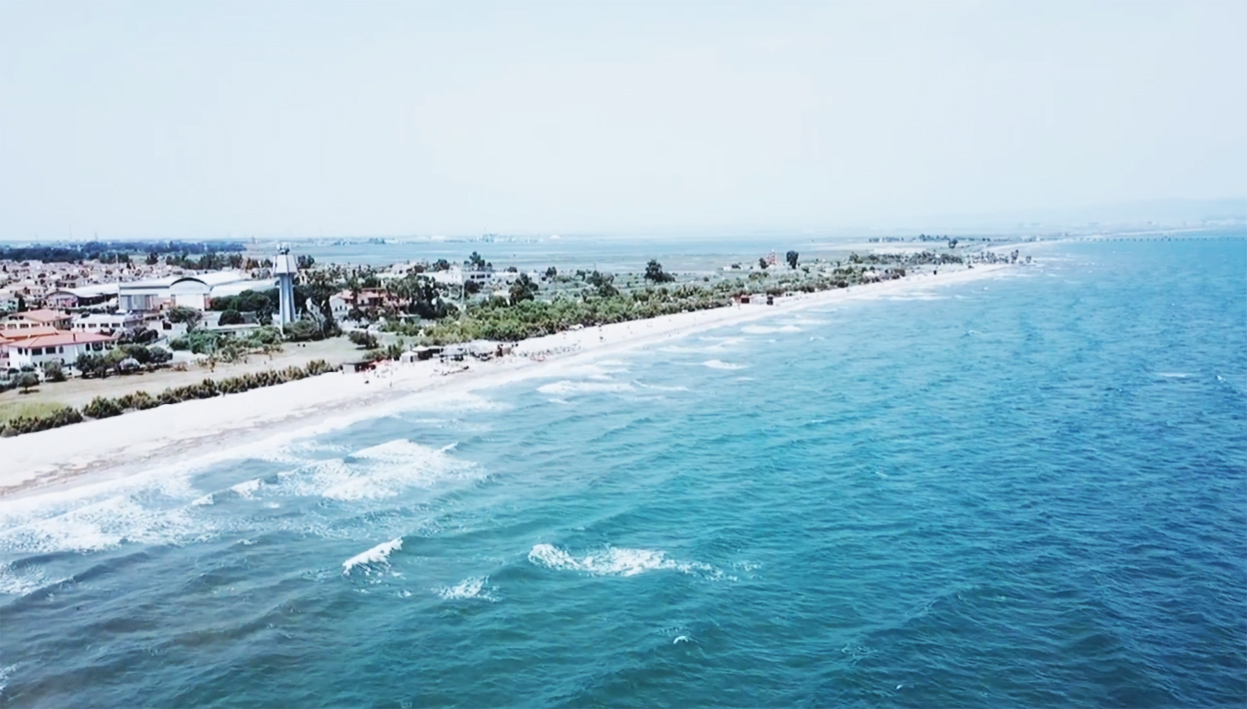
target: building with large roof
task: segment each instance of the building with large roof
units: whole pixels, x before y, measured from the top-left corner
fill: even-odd
[[[206,310],[214,298],[236,295],[247,290],[269,290],[276,287],[276,279],[254,279],[241,272],[231,271],[220,271],[189,275],[171,276],[144,281],[118,283],[118,309],[125,312],[138,311],[153,311],[165,307],[188,307],[198,310]]]
[[[8,367],[13,368],[21,368],[27,366],[38,368],[46,362],[57,361],[66,366],[75,365],[80,354],[87,352],[101,352],[113,349],[115,338],[104,334],[87,332],[59,332],[57,333],[28,338],[9,343],[8,348]]]

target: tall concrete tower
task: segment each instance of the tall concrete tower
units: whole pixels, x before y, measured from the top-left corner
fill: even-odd
[[[273,273],[278,279],[279,301],[278,324],[283,327],[293,322],[296,318],[296,308],[293,287],[294,278],[298,271],[298,265],[296,257],[289,252],[289,248],[282,246],[273,260]]]

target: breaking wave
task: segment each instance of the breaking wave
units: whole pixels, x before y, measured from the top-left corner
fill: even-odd
[[[400,537],[377,545],[343,562],[343,574],[348,575],[357,567],[362,567],[365,574],[369,574],[369,567],[380,565],[388,566],[391,553],[402,548],[402,538]]]
[[[557,396],[581,392],[621,392],[634,390],[633,386],[627,383],[621,382],[593,381],[577,381],[563,380],[538,387],[537,392],[553,396]]]
[[[715,369],[728,370],[737,370],[745,368],[746,365],[724,362],[717,359],[712,359],[702,363],[704,366]]]
[[[287,493],[302,496],[316,496],[345,501],[392,498],[411,488],[426,487],[446,479],[463,477],[474,468],[473,464],[459,460],[450,455],[453,445],[435,449],[402,438],[358,451],[344,458],[312,462],[301,468],[280,475],[282,489]]]
[[[800,328],[794,325],[773,326],[753,325],[749,325],[741,328],[741,332],[748,334],[759,334],[790,333],[801,332]]]
[[[435,590],[443,600],[455,600],[478,599],[492,601],[496,600],[489,592],[486,587],[488,576],[468,578],[456,585],[449,587],[440,587]]]
[[[722,572],[709,565],[698,562],[683,562],[672,559],[664,551],[609,547],[601,551],[590,553],[578,558],[564,550],[550,544],[541,543],[533,546],[528,555],[528,560],[535,565],[557,570],[579,571],[600,576],[632,576],[654,570],[672,570],[687,574],[695,574],[718,579],[723,576]]]

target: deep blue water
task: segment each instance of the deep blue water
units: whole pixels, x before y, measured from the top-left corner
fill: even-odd
[[[1049,246],[1033,249],[1038,265],[995,279],[908,296],[784,314],[477,395],[428,402],[310,439],[287,441],[263,456],[188,470],[175,465],[85,493],[0,501],[0,698],[6,706],[841,706],[846,707],[1243,706],[1247,689],[1247,239]]]

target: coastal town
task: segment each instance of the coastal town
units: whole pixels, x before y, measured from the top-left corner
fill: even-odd
[[[740,304],[773,304],[777,298],[903,278],[909,274],[1019,261],[1017,250],[1000,255],[987,248],[969,250],[950,239],[935,249],[840,254],[841,258],[804,259],[795,251],[762,254],[754,261],[727,263],[712,272],[672,273],[652,259],[642,272],[617,274],[581,269],[569,272],[498,267],[474,250],[463,262],[412,260],[381,267],[321,263],[283,248],[270,255],[241,250],[239,244],[156,244],[168,253],[117,243],[62,249],[9,249],[0,263],[0,434],[13,435],[207,395],[215,395],[344,368],[365,372],[379,362],[503,355],[513,342],[569,330]],[[286,371],[282,378],[254,379],[271,371]]]

